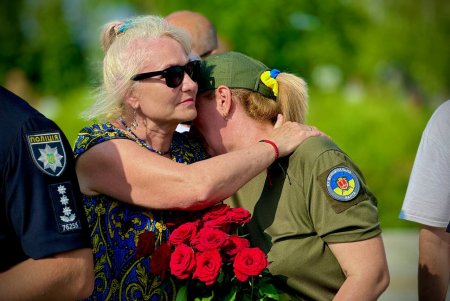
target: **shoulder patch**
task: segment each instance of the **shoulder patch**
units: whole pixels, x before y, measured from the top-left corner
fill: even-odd
[[[66,154],[61,137],[61,133],[57,131],[53,132],[46,132],[30,134],[25,135],[29,147],[31,156],[35,165],[43,172],[48,175],[57,177],[63,172],[66,166]]]
[[[64,182],[60,183],[52,184],[48,186],[50,194],[52,201],[54,213],[59,232],[63,233],[81,230],[82,226],[76,210],[76,202],[71,183],[69,182]]]
[[[358,179],[354,172],[348,168],[343,166],[338,166],[331,170],[328,174],[326,180],[326,184],[327,190],[330,196],[334,199],[341,202],[348,202],[354,199],[358,195],[360,188],[360,184]]]

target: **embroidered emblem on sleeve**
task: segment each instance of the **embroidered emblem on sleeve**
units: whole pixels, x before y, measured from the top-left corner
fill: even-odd
[[[33,161],[38,168],[45,173],[52,176],[59,176],[64,171],[66,164],[66,156],[60,133],[58,132],[46,132],[48,133],[33,134],[27,135],[27,140]]]
[[[348,202],[354,199],[358,195],[360,188],[360,184],[358,179],[354,172],[348,168],[340,166],[335,168],[330,171],[326,179],[326,184],[327,190],[330,196],[334,199],[341,202]]]
[[[53,205],[56,222],[58,228],[58,232],[63,233],[81,229],[81,224],[76,211],[74,193],[73,195],[72,187],[70,182],[62,182],[64,183],[53,184],[49,185],[49,189]]]

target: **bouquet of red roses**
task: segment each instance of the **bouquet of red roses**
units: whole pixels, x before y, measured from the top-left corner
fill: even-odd
[[[251,214],[243,208],[231,208],[227,205],[221,204],[202,212],[193,219],[185,222],[175,228],[169,237],[169,241],[156,249],[152,256],[151,265],[151,272],[166,277],[168,264],[170,275],[174,276],[178,285],[177,301],[197,300],[201,301],[214,300],[279,300],[277,291],[271,282],[272,278],[267,269],[268,262],[265,254],[260,248],[251,248],[248,240],[237,235],[238,229],[250,220]],[[163,261],[167,263],[157,265]]]

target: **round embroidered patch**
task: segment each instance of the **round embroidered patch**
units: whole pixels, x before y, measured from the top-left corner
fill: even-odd
[[[326,183],[328,192],[331,197],[336,200],[342,202],[347,202],[352,200],[358,195],[360,188],[360,184],[358,179],[352,170],[346,167],[337,167],[330,171],[327,177]]]

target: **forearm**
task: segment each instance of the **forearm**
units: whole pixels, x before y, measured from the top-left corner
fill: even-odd
[[[77,164],[77,172],[82,192],[87,195],[104,194],[124,202],[141,206],[150,209],[198,209],[207,207],[224,199],[235,192],[248,181],[269,166],[275,159],[273,147],[266,143],[255,143],[253,147],[248,148],[215,157],[188,165],[177,163],[149,152],[128,141],[109,141],[101,144],[88,151],[79,158]]]
[[[206,207],[223,200],[234,193],[251,179],[263,171],[274,162],[275,156],[274,150],[271,145],[264,143],[255,143],[252,147],[243,149],[225,154],[203,161],[195,163],[189,166],[191,169],[191,179],[196,183],[185,183],[185,185],[203,188],[198,191],[199,200],[191,202],[187,202],[182,205],[184,209],[198,209],[198,207]]]
[[[171,209],[194,210],[205,208],[215,204],[230,196],[252,178],[268,167],[274,161],[275,157],[273,147],[265,143],[255,143],[252,147],[225,154],[189,165],[176,164],[176,171],[171,167],[164,167],[156,173],[160,176],[158,181],[152,174],[152,180],[144,181],[138,183],[139,179],[136,179],[135,185],[130,197],[132,203],[152,209]],[[154,183],[159,185],[152,185],[151,194],[149,194],[149,183]]]
[[[418,273],[419,295],[419,300],[445,300],[445,298],[449,283],[450,265],[450,234],[446,232],[445,228],[439,228],[427,226],[422,226],[419,237],[419,268]]]
[[[329,244],[330,248],[338,260],[345,275],[346,279],[333,300],[336,301],[344,300],[348,301],[357,300],[377,300],[380,295],[385,291],[389,284],[389,275],[386,257],[385,255],[384,246],[381,235],[366,240],[346,243]]]
[[[64,253],[63,252],[62,257],[53,257],[36,260],[30,259],[20,263],[5,272],[0,273],[0,293],[1,299],[10,301],[19,300],[23,301],[28,300],[43,300],[47,301],[56,300],[75,300],[87,297],[91,294],[93,287],[93,272],[92,253],[91,249],[81,249]]]
[[[382,275],[377,276],[379,277],[355,276],[351,276],[346,279],[344,283],[341,287],[333,300],[334,301],[356,301],[365,300],[369,301],[373,300],[376,301],[384,291],[386,288],[385,281]]]

